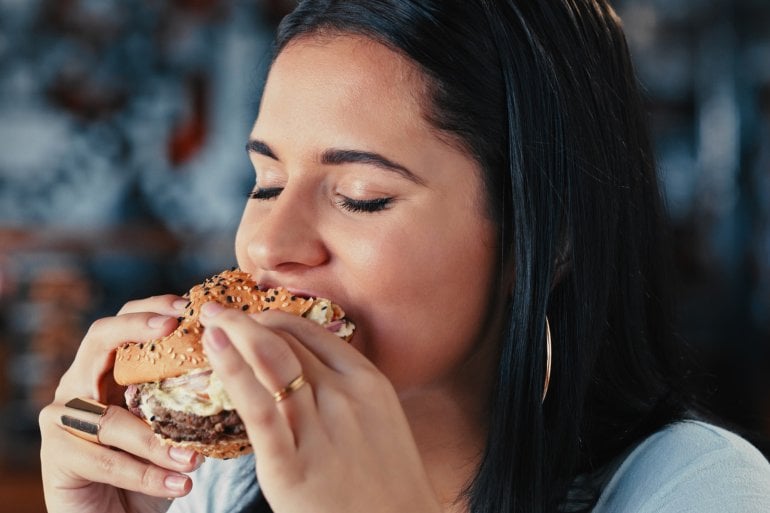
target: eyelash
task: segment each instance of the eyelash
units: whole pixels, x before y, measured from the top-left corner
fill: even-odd
[[[282,190],[281,188],[267,188],[263,189],[257,188],[249,193],[248,196],[249,199],[264,200],[268,200],[276,198]]]
[[[342,196],[341,199],[336,200],[336,204],[342,208],[351,212],[358,213],[372,213],[382,211],[389,208],[394,198],[389,197],[385,197],[368,200],[356,200]],[[256,189],[248,194],[249,199],[264,200],[268,200],[275,199],[281,192],[282,188],[266,188],[264,189]]]

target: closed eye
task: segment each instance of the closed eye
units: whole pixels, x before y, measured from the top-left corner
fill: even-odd
[[[268,200],[276,198],[280,194],[283,189],[276,187],[271,188],[258,188],[252,191],[248,195],[249,199],[264,200]]]
[[[336,202],[338,206],[351,212],[356,212],[373,213],[387,209],[393,203],[393,198],[387,197],[379,198],[368,200],[357,200],[342,196]]]

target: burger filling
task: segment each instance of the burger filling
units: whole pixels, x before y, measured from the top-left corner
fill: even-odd
[[[175,441],[192,441],[210,443],[232,439],[241,439],[246,436],[244,427],[233,407],[218,377],[209,370],[197,370],[188,374],[160,381],[128,386],[126,393],[126,402],[130,411],[148,421],[155,432]]]
[[[148,422],[156,433],[175,441],[193,441],[207,443],[237,439],[246,437],[245,429],[230,400],[219,378],[209,369],[198,369],[190,373],[156,382],[130,385],[125,392],[126,402],[130,411]],[[329,331],[342,338],[346,338],[352,335],[355,326],[344,318],[344,312],[329,300],[319,299],[304,316],[323,326]]]

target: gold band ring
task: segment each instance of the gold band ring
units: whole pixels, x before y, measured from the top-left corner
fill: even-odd
[[[74,416],[65,414],[61,416],[62,427],[71,434],[89,442],[100,444],[99,436],[102,420],[109,407],[92,399],[79,397],[66,402],[65,407],[72,409],[79,412],[83,412],[91,416],[90,420],[83,419],[82,415]]]
[[[273,393],[272,395],[276,403],[284,400],[294,392],[298,390],[307,383],[307,381],[302,373],[301,374],[289,382],[287,386]]]

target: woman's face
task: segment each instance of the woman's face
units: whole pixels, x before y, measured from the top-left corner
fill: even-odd
[[[476,357],[487,344],[487,316],[496,265],[495,226],[484,216],[485,204],[479,165],[462,151],[446,142],[425,120],[421,106],[425,87],[418,70],[405,58],[371,40],[352,36],[327,39],[300,39],[283,50],[272,66],[262,99],[259,115],[250,136],[250,157],[256,173],[256,197],[248,201],[235,243],[239,265],[264,286],[283,285],[299,294],[327,297],[342,305],[358,327],[352,343],[381,369],[401,392],[456,382],[474,366],[468,362],[490,359]]]

